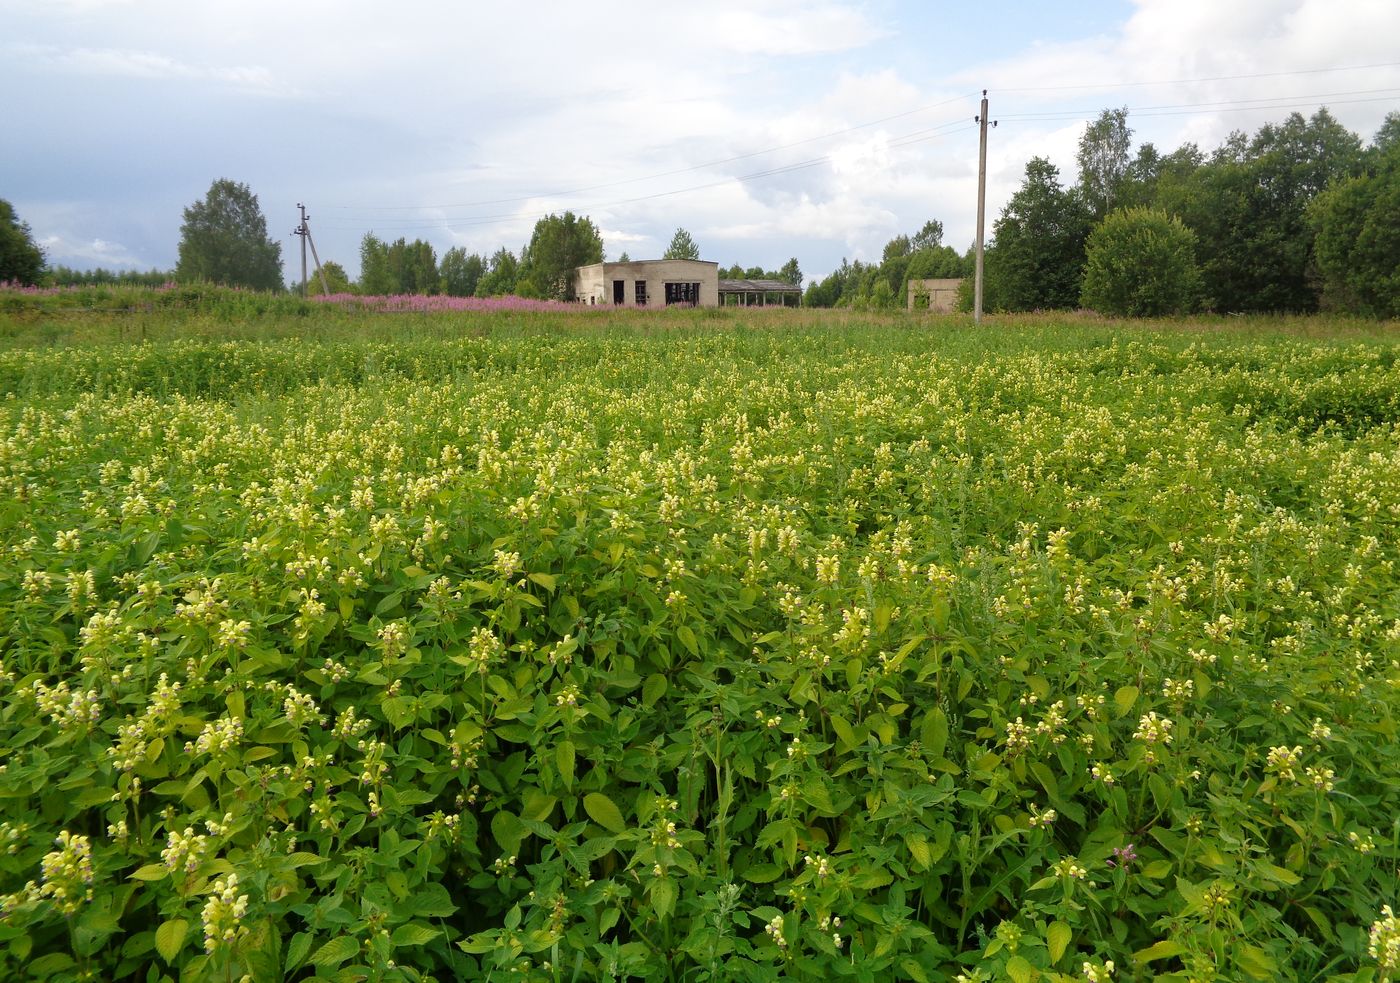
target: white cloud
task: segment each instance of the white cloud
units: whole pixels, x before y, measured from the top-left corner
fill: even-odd
[[[135,253],[124,245],[99,238],[84,241],[70,239],[62,235],[50,234],[39,240],[49,264],[74,266],[79,268],[100,267],[108,269],[144,269],[151,265],[142,261]]]
[[[278,88],[273,72],[265,66],[197,66],[154,51],[116,48],[65,47],[33,44],[12,44],[6,46],[12,55],[51,71],[90,76],[168,81],[188,81],[205,80],[229,84],[243,89],[270,92]]]

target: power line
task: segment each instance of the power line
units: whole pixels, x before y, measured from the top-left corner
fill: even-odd
[[[1279,72],[1227,75],[1152,81],[1126,81],[1047,86],[1016,87],[997,90],[1001,93],[1039,92],[1081,90],[1100,90],[1133,87],[1144,87],[1271,78],[1400,67],[1400,61],[1366,65],[1294,70]]]
[[[736,182],[742,183],[795,172],[830,163],[835,159],[831,154],[821,156],[742,175],[733,175],[711,182],[605,202],[576,206],[581,210],[591,211],[647,201],[719,187]],[[378,226],[387,231],[409,231],[417,229],[442,228],[450,229],[490,225],[501,221],[526,219],[516,211],[483,216],[471,216],[455,219],[448,216],[432,219],[396,221]],[[975,128],[975,124],[968,124],[960,118],[898,137],[888,143],[889,148],[902,148]],[[359,228],[355,226],[334,225],[336,229]],[[535,218],[543,218],[547,213],[539,213]]]
[[[518,196],[448,204],[395,205],[367,206],[337,205],[321,206],[341,210],[374,211],[414,210],[479,207],[484,205],[505,204],[527,201],[543,197],[562,197],[668,177],[735,162],[834,138],[874,126],[926,112],[967,99],[976,97],[967,93],[944,101],[853,125],[846,128],[788,143],[648,175],[576,188]]]
[[[1359,99],[1339,100],[1343,104],[1354,102],[1377,101],[1400,98],[1400,86],[1378,89],[1355,90],[1327,93],[1309,94],[1170,104],[1151,106],[1125,107],[1128,112],[1144,115],[1171,110],[1183,110],[1273,108],[1289,108],[1289,105],[1263,105],[1277,103],[1292,103],[1306,100],[1307,105],[1316,104],[1316,100],[1329,100],[1335,97],[1386,94],[1375,99]],[[1003,115],[1002,119],[1071,119],[1095,114],[1099,110],[1056,110]]]

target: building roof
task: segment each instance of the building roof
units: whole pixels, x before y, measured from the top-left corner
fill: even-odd
[[[719,279],[719,291],[725,292],[801,292],[801,288],[786,281],[765,279]]]

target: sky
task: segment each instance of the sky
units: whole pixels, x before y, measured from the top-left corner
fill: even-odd
[[[1388,112],[1400,110],[1400,3],[1395,0],[987,0],[974,4],[907,0],[716,0],[684,4],[653,0],[500,3],[358,0],[0,0],[0,188],[55,265],[166,270],[175,266],[183,211],[221,177],[247,184],[257,196],[290,275],[300,276],[297,203],[305,203],[319,255],[356,273],[364,233],[489,254],[504,245],[518,254],[541,215],[569,210],[589,216],[601,230],[608,259],[660,257],[678,226],[689,230],[706,260],[776,269],[794,256],[809,279],[826,275],[845,258],[878,261],[885,242],[937,218],[960,252],[975,239],[979,94],[989,92],[987,232],[1035,156],[1048,157],[1073,184],[1078,135],[1105,108],[1127,106],[1135,145],[1150,141],[1164,154],[1190,140],[1209,153],[1230,134],[1324,106],[1368,143]]]

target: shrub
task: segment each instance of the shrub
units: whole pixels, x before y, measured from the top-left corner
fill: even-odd
[[[1107,314],[1134,316],[1157,316],[1187,312],[1195,305],[1200,277],[1194,258],[1195,234],[1177,218],[1155,209],[1127,208],[1110,213],[1090,234],[1081,300],[1082,305]]]

